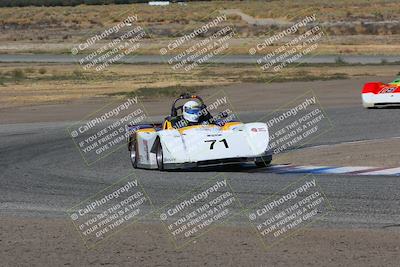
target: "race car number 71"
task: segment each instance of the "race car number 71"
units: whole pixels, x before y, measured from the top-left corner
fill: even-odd
[[[213,150],[214,148],[214,144],[218,141],[216,140],[206,140],[203,142],[208,142],[212,143],[210,145],[210,150]],[[226,140],[227,139],[223,139],[217,142],[223,142],[225,146],[225,148],[229,148],[229,146]]]

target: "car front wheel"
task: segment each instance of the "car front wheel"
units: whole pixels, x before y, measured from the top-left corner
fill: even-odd
[[[163,151],[162,147],[161,142],[159,142],[157,148],[156,153],[156,157],[157,165],[159,170],[164,170],[163,155]]]
[[[130,141],[130,148],[129,150],[130,154],[130,158],[133,168],[137,168],[137,155],[136,146],[136,142],[134,139]]]

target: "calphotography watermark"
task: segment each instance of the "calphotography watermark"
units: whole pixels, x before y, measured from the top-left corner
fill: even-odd
[[[319,186],[315,177],[311,176],[307,176],[291,184],[281,191],[276,194],[272,197],[262,201],[248,211],[248,215],[249,221],[253,224],[265,247],[267,248],[284,239],[313,222],[326,216],[333,208],[331,204]]]
[[[231,41],[235,36],[235,31],[232,25],[227,25],[227,15],[219,15],[203,24],[169,43],[167,46],[160,49],[160,55],[165,56],[168,64],[174,71],[190,71],[199,66],[211,60],[216,57],[226,53],[229,47]]]
[[[123,179],[69,210],[68,214],[84,242],[87,247],[91,248],[98,243],[142,217],[152,212],[151,203],[144,190],[141,186],[138,179],[131,175]]]
[[[183,195],[176,200],[160,209],[160,219],[165,226],[168,233],[176,247],[180,248],[212,229],[215,226],[222,223],[237,213],[240,207],[240,202],[235,196],[226,178],[222,176],[217,176],[195,190]]]
[[[268,126],[269,134],[269,141],[268,150],[275,155],[301,146],[309,142],[313,139],[327,132],[333,128],[333,124],[322,107],[315,93],[311,90],[295,99],[291,102],[275,111],[271,114],[266,116],[261,119]]]
[[[72,56],[79,56],[78,61],[79,64],[85,71],[90,70],[101,71],[113,64],[121,61],[126,55],[131,55],[139,49],[141,45],[141,41],[146,37],[146,33],[143,27],[137,24],[138,18],[138,14],[132,14],[123,19],[122,22],[116,24],[108,28],[101,32],[89,37],[81,43],[74,46],[71,50]]]
[[[253,47],[249,49],[249,54],[257,57],[256,60],[257,64],[262,71],[279,72],[284,68],[294,63],[299,62],[305,56],[315,53],[320,43],[324,38],[325,34],[322,28],[318,23],[316,14],[312,14],[296,20],[291,26],[269,37],[265,38],[262,42],[258,43]]]
[[[81,121],[69,127],[67,130],[69,134],[86,163],[90,165],[98,160],[107,156],[121,147],[126,145],[126,140],[130,133],[126,126],[141,123],[148,117],[142,104],[137,96],[135,96],[127,99],[115,101],[90,115]]]

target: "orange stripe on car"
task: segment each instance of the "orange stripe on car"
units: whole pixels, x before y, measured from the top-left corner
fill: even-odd
[[[153,132],[157,131],[153,128],[146,128],[144,129],[140,129],[135,132]]]
[[[221,128],[222,131],[229,130],[231,127],[242,124],[241,122],[228,122],[224,124]]]

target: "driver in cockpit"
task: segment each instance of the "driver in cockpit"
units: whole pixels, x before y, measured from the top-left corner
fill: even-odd
[[[176,117],[171,120],[172,126],[175,128],[181,128],[183,127],[203,124],[209,124],[212,117],[208,112],[203,112],[201,105],[200,106],[198,102],[191,100],[190,100],[183,105],[182,110],[182,115]]]

